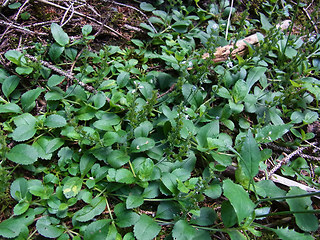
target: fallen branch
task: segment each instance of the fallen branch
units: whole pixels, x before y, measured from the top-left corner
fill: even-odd
[[[272,174],[274,175],[269,179],[272,180],[274,182],[284,185],[288,187],[294,187],[294,186],[306,191],[307,192],[315,192],[319,191],[319,190],[302,184],[295,181],[289,179],[276,174]],[[320,199],[320,197],[315,195],[316,198]]]
[[[215,62],[219,62],[227,60],[230,56],[230,54],[232,58],[234,58],[238,55],[242,56],[245,55],[248,49],[248,44],[252,45],[256,45],[260,42],[259,41],[258,35],[262,33],[256,33],[254,34],[249,36],[243,39],[238,41],[234,44],[230,44],[222,47],[218,47],[215,52],[213,61]],[[290,24],[290,20],[285,20],[287,21],[283,21],[280,25],[277,25],[277,28],[279,28],[282,30],[284,30],[288,28]],[[201,58],[206,59],[210,57],[209,53],[205,53]]]

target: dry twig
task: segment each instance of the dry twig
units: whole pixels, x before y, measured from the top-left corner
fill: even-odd
[[[63,9],[63,10],[67,11],[68,8],[62,6],[54,3],[50,1],[44,0],[36,0],[45,4],[47,4],[53,6],[57,8]],[[88,19],[99,24],[99,25],[103,24],[101,22],[91,17],[77,11],[74,11],[74,14]],[[105,24],[104,25],[105,29],[106,28],[118,36],[123,37],[121,38],[127,39],[127,38],[117,31]]]
[[[269,171],[268,175],[269,179],[280,167],[281,169],[281,166],[285,165],[289,162],[291,158],[302,153],[302,151],[306,149],[307,148],[309,148],[309,146],[304,146],[306,147],[300,147],[296,149],[296,150],[291,153],[287,155],[288,154],[282,153],[286,156],[282,159],[281,159],[279,163]]]
[[[49,34],[45,33],[42,33],[33,31],[15,24],[13,23],[14,22],[10,23],[0,20],[0,25],[5,25],[9,27],[7,28],[12,28],[12,27],[16,29],[21,32],[34,35],[43,35],[45,36]],[[3,37],[0,38],[0,39],[1,40]]]
[[[147,20],[149,24],[152,28],[155,33],[157,33],[157,31],[151,22],[150,22],[148,17],[140,10],[132,6],[126,4],[120,3],[113,1],[111,2],[120,6],[123,6],[133,9],[138,12]],[[105,1],[110,1],[108,0],[102,0]]]
[[[29,3],[29,0],[26,0],[20,7],[18,11],[15,16],[14,20],[17,21],[19,17],[20,14],[26,5],[27,4]]]

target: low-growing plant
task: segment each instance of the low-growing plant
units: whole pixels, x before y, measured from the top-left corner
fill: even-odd
[[[278,29],[261,12],[259,20],[240,20],[248,26],[237,33],[230,19],[234,6],[228,1],[212,2],[208,12],[199,7],[199,1],[187,8],[182,1],[170,1],[166,9],[156,9],[151,3],[141,3],[141,9],[150,13],[150,24],[142,23],[141,27],[147,30],[149,39],[132,39],[130,48],[107,46],[96,52],[88,48],[93,38],[91,25],[82,26],[82,39],[74,40],[56,23],[51,24],[51,32],[54,42],[46,47],[37,46],[31,51],[8,50],[4,57],[14,65],[14,72],[0,71],[1,95],[0,111],[2,123],[0,133],[0,182],[9,183],[11,174],[10,195],[16,202],[11,216],[0,223],[0,235],[5,238],[30,239],[36,237],[62,239],[127,239],[150,240],[161,236],[170,239],[211,239],[221,233],[233,239],[257,239],[267,232],[275,233],[280,239],[312,239],[318,229],[318,210],[313,209],[311,197],[320,193],[309,193],[297,187],[282,189],[269,179],[255,181],[255,177],[266,169],[265,161],[274,154],[267,146],[270,142],[297,147],[316,136],[304,128],[318,120],[319,84],[318,75],[319,35],[311,42],[291,33],[287,35]],[[216,46],[228,44],[233,37],[246,35],[256,22],[260,22],[266,35],[259,34],[259,46],[250,46],[247,57],[230,58],[225,62],[212,62]],[[310,170],[307,159],[296,158],[285,170],[311,186],[318,187],[318,183],[301,172]],[[262,220],[275,215],[294,215],[294,223],[270,227]],[[272,203],[286,203],[288,211],[275,212]],[[281,9],[276,3],[270,16]],[[229,169],[234,170],[231,178],[224,175]],[[0,194],[6,194],[6,186],[1,184]],[[203,53],[208,53],[212,56],[204,60]],[[289,133],[294,140],[284,140]],[[156,63],[162,70],[153,70]],[[232,31],[226,34],[229,24]],[[314,172],[319,177],[318,166]],[[292,9],[287,4],[286,12]],[[217,20],[219,14],[223,17]]]

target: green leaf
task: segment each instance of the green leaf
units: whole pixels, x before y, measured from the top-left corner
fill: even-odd
[[[25,213],[22,215],[10,218],[1,222],[0,225],[0,236],[2,236],[8,238],[12,238],[17,237],[20,233],[25,232],[29,233],[28,230],[27,226],[28,226],[34,222],[35,216],[35,215],[40,214],[44,211],[44,209],[42,210],[39,208],[35,209],[30,209]],[[16,239],[22,240],[26,239],[28,237],[28,233],[26,238],[18,238]]]
[[[9,9],[18,9],[22,4],[20,2],[16,2],[8,5]]]
[[[148,181],[152,180],[152,175],[154,171],[154,165],[153,161],[149,158],[138,158],[139,159],[135,159],[135,160],[133,163],[134,168],[139,177],[142,181]],[[138,166],[137,167],[137,163],[136,165],[137,160],[139,160]],[[142,160],[141,162],[140,159]]]
[[[28,193],[28,183],[26,179],[24,178],[18,178],[12,182],[10,189],[10,195],[17,201],[19,201],[25,198],[27,198],[26,197]]]
[[[110,219],[100,219],[102,220],[98,220],[89,224],[84,233],[84,240],[105,240],[109,230],[109,226],[111,221]]]
[[[157,8],[154,8],[152,4],[144,2],[142,2],[141,4],[140,2],[140,7],[142,10],[150,12],[156,9]]]
[[[18,204],[14,206],[16,207],[13,208],[14,215],[20,215],[26,212],[28,209],[30,205],[30,203],[28,201],[24,200],[20,200]]]
[[[56,219],[52,217],[46,216],[43,217],[41,217],[36,223],[36,228],[40,235],[41,235],[48,238],[56,238],[60,236],[64,231],[61,227],[54,226],[59,223],[59,220]]]
[[[139,220],[140,216],[135,212],[127,210],[125,204],[123,203],[118,203],[114,208],[114,212],[116,215],[117,216],[116,223],[118,227],[125,228],[129,227],[133,225]]]
[[[92,26],[90,25],[84,25],[82,28],[82,33],[84,36],[88,36],[92,31]]]
[[[283,228],[279,228],[275,229],[270,229],[278,235],[280,239],[285,240],[295,240],[293,239],[302,240],[312,240],[314,239],[311,235],[297,232],[293,229]]]
[[[317,121],[318,117],[319,117],[317,112],[311,111],[307,111],[306,115],[305,116],[303,121],[308,124],[310,124],[316,121]]]
[[[27,227],[23,225],[18,225],[14,218],[10,218],[6,220],[5,220],[0,223],[0,236],[2,236],[5,238],[14,238],[18,236],[22,230],[22,228]]]
[[[224,201],[221,206],[221,216],[223,223],[225,227],[230,227],[234,226],[237,222],[237,215],[233,207],[230,202],[231,201]]]
[[[34,116],[29,113],[24,113],[22,114],[21,114],[13,118],[14,122],[17,127],[23,125],[28,125],[35,126],[35,125],[37,121],[37,120]]]
[[[147,137],[152,129],[153,129],[153,126],[151,122],[147,121],[140,123],[140,125],[135,129],[134,130],[134,135],[136,138],[141,137]]]
[[[121,88],[125,87],[128,83],[130,79],[130,74],[127,72],[122,72],[118,75],[117,79],[117,83],[119,87],[120,88]]]
[[[292,122],[293,123],[300,123],[302,122],[304,118],[304,114],[303,113],[299,111],[296,111],[291,114],[290,119]]]
[[[232,90],[232,96],[234,100],[235,103],[237,103],[244,100],[248,93],[248,88],[247,83],[242,80],[238,80],[234,86]]]
[[[112,145],[118,141],[119,139],[119,135],[115,132],[106,132],[103,137],[103,142],[105,147],[111,146]]]
[[[249,197],[248,193],[239,185],[234,183],[229,179],[227,179],[223,181],[223,186],[224,194],[229,200],[235,211],[238,218],[238,222],[239,224],[243,221],[242,220],[251,215],[254,210],[254,204]]]
[[[227,232],[229,235],[231,240],[247,240],[247,238],[238,230],[228,230]]]
[[[255,186],[257,192],[260,196],[267,197],[267,196],[273,198],[279,197],[283,197],[286,195],[286,191],[283,190],[277,186],[276,186],[274,182],[270,180],[263,180],[256,183]]]
[[[119,150],[115,150],[108,154],[107,158],[107,162],[114,168],[119,168],[125,164],[129,162],[130,158],[131,157],[124,152],[126,151]]]
[[[160,204],[158,206],[156,216],[158,218],[168,220],[173,219],[174,217],[180,213],[180,209],[177,203],[173,202],[169,202],[165,201],[167,202],[160,202]]]
[[[16,67],[15,71],[20,75],[28,75],[33,72],[33,68],[32,67],[28,67],[24,66],[22,67]]]
[[[259,13],[260,15],[260,21],[262,25],[262,29],[266,30],[267,31],[271,29],[273,27],[268,20],[268,19],[263,13]]]
[[[310,213],[298,213],[294,214],[296,222],[296,223],[300,229],[306,232],[312,232],[317,230],[319,226],[319,223],[317,218],[314,214]],[[300,211],[313,210],[312,203],[310,197],[298,197],[300,198],[296,198],[286,199],[291,211],[295,212],[296,211]],[[290,196],[306,194],[307,192],[297,187],[292,187],[289,191],[286,196]]]
[[[58,128],[63,127],[67,124],[66,120],[63,116],[55,114],[51,114],[53,115],[49,115],[46,119],[44,123],[44,125],[50,128]]]
[[[92,219],[96,216],[99,215],[105,210],[106,206],[106,199],[103,197],[96,197],[91,201],[90,206],[86,206],[80,210],[75,214],[75,219],[78,221],[82,222],[86,222]]]
[[[160,55],[160,59],[164,60],[167,64],[169,63],[178,64],[178,62],[176,58],[174,56],[163,53],[164,54]]]
[[[191,240],[195,239],[196,231],[196,229],[191,226],[184,220],[178,220],[180,221],[176,222],[173,228],[172,233],[173,238],[177,240]]]
[[[150,217],[144,214],[143,213],[140,217],[139,221],[134,225],[134,235],[137,239],[138,240],[151,240],[157,236],[161,229],[161,227]]]
[[[61,83],[65,78],[64,76],[61,76],[53,74],[49,79],[48,78],[47,84],[50,88],[55,86]]]
[[[209,226],[213,224],[217,217],[217,215],[215,211],[211,208],[207,207],[202,207],[200,210],[200,216],[193,215],[190,221],[191,224],[195,224],[201,226]]]
[[[26,62],[26,61],[22,53],[18,51],[14,50],[10,50],[5,53],[5,56],[8,60],[17,65],[21,65],[21,63],[25,64]]]
[[[45,136],[41,136],[41,137],[37,139],[38,140],[31,145],[37,150],[39,158],[48,160],[51,159],[52,155],[51,153],[46,153],[46,148],[51,139],[50,137]]]
[[[12,136],[13,140],[14,140],[18,142],[25,141],[30,139],[35,135],[36,131],[36,129],[34,125],[30,125],[24,124],[19,126],[13,131]]]
[[[118,169],[116,172],[116,182],[128,184],[131,184],[135,182],[135,179],[132,173],[132,172],[127,169]]]
[[[20,108],[17,104],[13,103],[7,103],[3,105],[0,105],[0,113],[21,113],[21,109]]]
[[[257,142],[261,143],[265,143],[272,142],[280,138],[286,133],[288,132],[293,125],[291,124],[284,124],[282,125],[276,125],[278,126],[272,125],[268,125],[260,129],[257,129],[256,140]]]
[[[83,180],[78,177],[71,177],[64,183],[63,188],[63,193],[67,199],[68,198],[69,198],[77,196],[80,191],[82,186]]]
[[[155,141],[153,139],[144,137],[139,137],[135,139],[134,139],[131,144],[131,148],[132,152],[136,153],[139,152],[143,152],[148,150],[154,147],[155,145]]]
[[[52,23],[51,26],[51,32],[54,39],[58,44],[64,47],[65,45],[69,44],[69,38],[68,36],[58,24],[54,23]]]
[[[57,87],[55,87],[55,88],[45,94],[45,100],[50,101],[54,101],[63,99],[64,95],[64,92],[60,89]]]
[[[88,173],[94,164],[96,160],[92,155],[85,153],[80,159],[80,164],[79,164],[81,176],[83,177],[84,176]]]
[[[188,26],[189,28],[190,22],[188,21],[184,21],[184,20],[182,21],[178,21],[171,25],[172,29],[177,32],[180,33],[186,33],[188,30]]]
[[[57,62],[59,59],[62,53],[64,52],[65,48],[64,46],[60,46],[59,44],[55,43],[53,43],[50,47],[49,51],[49,55],[51,59],[55,62]]]
[[[100,91],[98,92],[92,97],[94,104],[95,108],[99,109],[103,107],[105,104],[107,99],[105,93]]]
[[[250,90],[255,83],[263,76],[267,69],[266,67],[255,67],[251,69],[250,70],[247,77],[246,82],[248,86],[248,91],[250,91]]]
[[[64,143],[64,140],[60,138],[55,138],[49,141],[47,146],[46,147],[46,151],[45,149],[46,154],[49,154],[54,152],[60,148]]]
[[[200,128],[198,134],[197,133],[197,138],[198,144],[202,147],[207,147],[207,139],[208,137],[213,138],[217,137],[219,133],[220,130],[219,125],[219,120],[214,120]]]
[[[35,101],[40,95],[44,90],[40,88],[35,88],[37,89],[30,90],[24,93],[21,97],[21,103],[22,109],[26,112],[28,112],[32,110],[35,106]]]
[[[240,156],[241,154],[240,162],[241,168],[244,172],[244,174],[251,178],[252,178],[258,173],[259,169],[259,164],[262,159],[260,151],[258,145],[252,135],[251,130],[249,130],[245,140],[241,149]]]
[[[20,82],[20,78],[18,76],[14,75],[7,77],[4,81],[2,85],[2,91],[4,95],[8,98],[13,91],[15,90],[19,83]]]
[[[140,206],[144,203],[144,199],[142,195],[139,195],[131,194],[131,192],[126,200],[126,208],[129,209],[136,208]]]
[[[27,165],[31,164],[37,161],[38,157],[38,153],[36,149],[32,146],[25,144],[18,144],[11,149],[7,155],[7,158],[12,161],[18,164]]]
[[[162,175],[161,180],[162,182],[168,190],[169,190],[175,195],[177,195],[179,191],[178,192],[177,185],[177,176],[171,173],[165,172]]]
[[[213,199],[216,199],[220,197],[222,193],[222,190],[220,185],[218,184],[212,184],[210,185],[205,189],[204,194],[209,197]]]
[[[31,16],[31,14],[27,12],[22,12],[24,13],[20,13],[22,14],[20,15],[22,20],[28,20]]]

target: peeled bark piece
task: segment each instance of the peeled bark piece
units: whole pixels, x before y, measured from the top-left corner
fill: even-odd
[[[242,56],[245,55],[248,49],[248,44],[255,45],[259,43],[258,37],[258,33],[249,36],[243,39],[236,42],[236,44],[230,44],[222,47],[218,47],[215,52],[213,61],[216,62],[221,62],[227,60],[231,53],[231,57],[234,58],[238,55]],[[286,20],[276,26],[278,27],[276,28],[281,28],[281,30],[286,30],[289,26],[291,21],[290,20]],[[203,54],[202,58],[205,59],[209,57],[209,53],[204,53],[206,54]],[[232,53],[231,51],[233,48]]]

